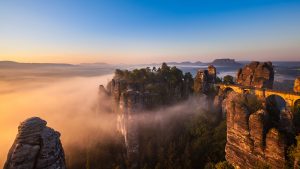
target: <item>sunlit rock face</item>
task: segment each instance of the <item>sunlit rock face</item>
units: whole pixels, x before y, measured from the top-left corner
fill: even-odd
[[[251,62],[251,63],[245,66],[237,72],[237,83],[241,85],[254,87],[259,88],[268,88],[272,89],[273,87],[274,75],[274,71],[273,66],[271,62]]]
[[[215,83],[216,81],[216,79],[217,75],[216,77],[217,72],[215,67],[213,65],[209,65],[208,68],[208,76],[209,74],[208,79],[209,83]]]
[[[131,71],[125,70],[116,70],[114,77],[107,85],[106,89],[101,85],[99,89],[100,94],[109,95],[112,102],[112,107],[113,111],[117,116],[117,128],[122,135],[123,135],[127,153],[127,159],[129,164],[128,168],[138,168],[139,142],[138,143],[139,136],[140,118],[144,116],[144,113],[159,107],[167,105],[171,105],[184,100],[193,92],[193,79],[190,73],[183,74],[182,71],[174,67],[170,67],[164,64],[159,69],[153,68],[136,69]]]
[[[285,162],[285,149],[286,147],[284,135],[274,128],[273,128],[269,130],[266,136],[266,140],[265,157],[266,161],[274,168],[284,168]]]
[[[294,92],[300,92],[300,77],[298,77],[295,79],[294,86]]]
[[[18,129],[18,133],[16,138],[8,154],[7,160],[5,164],[4,169],[66,169],[64,153],[60,140],[60,133],[46,126],[47,122],[37,117],[33,117],[28,119],[21,123]]]
[[[210,93],[210,89],[212,88],[216,81],[216,68],[212,65],[210,65],[207,70],[198,70],[198,71],[194,79],[194,92],[197,94],[201,94],[201,93],[205,94],[209,94]]]
[[[278,129],[272,127],[271,120],[269,113],[262,109],[256,110],[252,112],[253,110],[247,106],[247,99],[245,95],[231,92],[224,101],[227,115],[227,141],[225,150],[226,154],[226,160],[236,167],[239,168],[246,168],[253,169],[263,165],[268,166],[274,168],[284,168],[286,160],[285,158],[287,145],[286,143],[287,137]]]

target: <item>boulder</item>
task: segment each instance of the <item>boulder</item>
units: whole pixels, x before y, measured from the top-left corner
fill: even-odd
[[[18,128],[18,133],[16,138],[8,154],[4,169],[64,169],[66,168],[63,148],[60,141],[60,133],[46,126],[47,122],[37,117],[32,117],[22,122]]]

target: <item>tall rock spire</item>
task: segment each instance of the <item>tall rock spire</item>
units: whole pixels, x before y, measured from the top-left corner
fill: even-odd
[[[18,128],[18,133],[14,142],[8,154],[4,169],[66,169],[64,153],[60,140],[60,133],[46,126],[47,122],[37,117],[32,117],[22,122]]]

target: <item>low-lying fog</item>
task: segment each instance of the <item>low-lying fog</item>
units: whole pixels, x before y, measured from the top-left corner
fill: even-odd
[[[113,74],[107,74],[113,72],[113,68],[109,67],[98,69],[84,67],[68,69],[62,68],[51,68],[42,70],[37,68],[29,70],[24,69],[2,68],[0,70],[0,167],[2,167],[6,159],[7,154],[17,134],[17,128],[20,123],[26,119],[33,116],[39,116],[47,121],[48,125],[61,133],[61,139],[64,147],[69,144],[82,145],[88,141],[93,142],[93,139],[100,139],[92,137],[95,133],[99,135],[99,130],[102,133],[109,132],[116,127],[115,118],[113,114],[101,113],[97,113],[99,101],[105,104],[109,100],[99,98],[98,91],[99,84],[106,84],[112,78]],[[165,113],[156,113],[156,115],[160,114],[171,115],[175,113],[185,112],[189,113],[188,109],[193,108],[192,114],[196,109],[203,107],[201,103],[205,103],[204,99],[200,100],[191,99],[186,103],[162,110]],[[222,70],[220,75],[230,74],[228,70]],[[195,71],[196,67],[189,69],[183,69],[183,71]],[[162,116],[153,116],[157,120],[161,120]],[[142,118],[150,118],[146,116]]]
[[[48,126],[53,128],[61,133],[61,140],[67,154],[68,154],[67,145],[85,146],[94,142],[101,137],[105,137],[116,128],[116,118],[115,114],[109,113],[105,109],[101,109],[98,105],[110,104],[110,99],[101,99],[98,93],[98,88],[99,84],[107,84],[114,74],[88,77],[84,76],[79,77],[73,76],[47,76],[47,72],[42,76],[33,74],[29,71],[26,75],[14,72],[9,72],[17,76],[0,79],[0,157],[0,167],[3,166],[8,152],[15,138],[18,131],[18,127],[21,122],[30,117],[35,116],[40,117],[48,122]],[[143,123],[151,119],[160,122],[174,115],[183,113],[190,114],[200,110],[205,102],[205,98],[190,98],[189,100],[181,104],[153,112],[151,117],[142,114],[135,118]],[[10,71],[14,71],[12,68]]]
[[[15,80],[0,80],[0,143],[0,167],[2,167],[6,159],[7,154],[17,134],[17,128],[20,123],[26,119],[33,116],[38,116],[46,120],[49,126],[62,133],[61,138],[63,144],[74,143],[80,143],[85,138],[90,139],[89,134],[101,129],[105,130],[110,128],[114,123],[107,114],[100,117],[96,113],[98,97],[98,88],[99,84],[105,84],[112,78],[112,74],[93,77],[70,77],[60,78],[50,77],[52,78],[33,77],[28,80],[22,79],[15,77]]]

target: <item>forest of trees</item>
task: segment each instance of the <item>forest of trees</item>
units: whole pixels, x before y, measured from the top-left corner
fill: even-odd
[[[164,122],[156,121],[140,125],[138,130],[139,154],[137,159],[139,168],[144,169],[234,169],[225,159],[226,131],[226,117],[221,118],[221,114],[212,108],[208,110],[195,110],[194,113],[186,115],[185,110],[168,117]],[[170,67],[165,64],[160,68],[149,68],[135,69],[131,71],[125,70],[116,70],[115,75],[115,79],[124,79],[128,85],[137,90],[143,92],[150,92],[159,94],[157,99],[162,99],[161,105],[168,107],[181,102],[183,99],[173,99],[179,94],[175,92],[183,92],[185,91],[192,92],[193,82],[193,76],[189,73],[184,73],[175,67]],[[66,160],[68,168],[81,169],[128,169],[129,163],[126,157],[126,150],[123,136],[114,129],[112,132],[104,135],[99,131],[99,136],[97,133],[92,136],[98,138],[96,142],[93,142],[84,146],[72,146],[64,147],[67,149]],[[288,148],[288,168],[300,164],[300,136],[297,136],[297,143]],[[249,95],[244,103],[253,113],[262,107],[262,103],[258,101],[255,96]],[[299,130],[298,125],[300,117],[300,106],[294,109],[296,129]],[[232,76],[225,76],[222,83],[233,84],[234,80]],[[265,169],[265,166],[260,167]]]
[[[194,113],[187,115],[184,109],[181,113],[177,113],[164,120],[164,122],[156,121],[140,125],[138,133],[139,150],[138,163],[140,169],[192,169],[197,168],[214,169],[233,168],[225,160],[226,128],[226,119],[219,118],[221,113],[205,110],[194,110]],[[193,92],[193,76],[189,73],[184,73],[179,69],[175,67],[170,67],[164,62],[160,68],[149,68],[135,69],[131,71],[116,69],[114,79],[120,80],[126,83],[124,90],[129,87],[140,92],[145,92],[156,93],[161,106],[173,106],[187,98]],[[116,131],[104,136],[100,134],[99,138],[96,143],[89,144],[84,147],[71,146],[67,147],[68,151],[66,155],[66,160],[69,168],[80,169],[84,168],[89,169],[126,169],[128,162],[126,156],[126,150],[124,146],[124,137]],[[92,137],[98,137],[96,134]]]
[[[163,123],[157,122],[153,124],[142,125],[139,131],[139,141],[140,145],[139,150],[139,166],[143,169],[184,169],[203,168],[207,169],[222,168],[232,168],[225,161],[226,128],[226,121],[210,117],[215,115],[215,112],[201,112],[188,116],[179,114],[171,117]],[[117,132],[103,138],[99,138],[99,142],[93,144],[87,147],[82,148],[73,146],[74,147],[67,147],[73,151],[69,154],[67,154],[67,163],[69,168],[80,169],[84,168],[89,169],[121,169],[126,168],[127,164],[126,157],[126,152],[123,146],[123,138]]]

